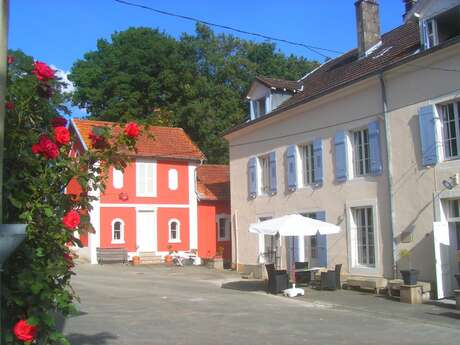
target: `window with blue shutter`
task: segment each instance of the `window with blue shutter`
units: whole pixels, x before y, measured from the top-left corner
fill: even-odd
[[[341,131],[336,133],[335,138],[335,176],[337,181],[341,182],[346,181],[348,176],[347,171],[347,158],[346,135],[346,131]]]
[[[436,142],[435,113],[434,104],[429,106],[426,106],[419,109],[419,120],[420,132],[422,160],[422,164],[425,166],[435,165],[438,161],[437,147]]]
[[[277,190],[277,185],[276,164],[276,153],[272,151],[269,155],[269,191],[271,195],[276,194]]]
[[[249,159],[248,164],[248,193],[250,198],[255,198],[257,195],[257,185],[258,187],[257,180],[258,180],[257,173],[257,161],[255,157],[253,157]]]
[[[297,159],[296,146],[292,145],[287,148],[286,155],[286,164],[287,186],[289,191],[295,191],[297,188]]]
[[[381,175],[382,171],[381,155],[380,140],[380,124],[378,120],[373,122],[368,125],[369,140],[370,160],[370,173],[373,175]]]
[[[323,154],[322,139],[317,139],[313,142],[314,160],[314,182],[317,184],[322,184],[323,182]]]
[[[317,254],[318,262],[319,266],[323,267],[327,267],[327,235],[316,234],[316,238]],[[320,212],[316,212],[316,219],[322,221],[326,221],[326,215],[324,211],[318,211]]]

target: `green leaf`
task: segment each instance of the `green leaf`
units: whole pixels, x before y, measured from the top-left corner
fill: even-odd
[[[27,321],[28,324],[34,326],[38,325],[40,323],[40,319],[36,316],[32,316],[28,318]]]

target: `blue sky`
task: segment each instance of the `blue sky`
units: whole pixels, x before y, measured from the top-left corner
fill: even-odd
[[[15,49],[19,48],[38,59],[68,71],[75,60],[82,58],[85,52],[95,49],[97,38],[110,38],[111,33],[123,30],[131,26],[145,26],[157,28],[175,37],[179,37],[182,32],[193,33],[195,24],[184,20],[159,15],[149,11],[125,6],[110,0],[12,0],[10,12],[9,47]],[[227,1],[207,0],[129,0],[168,11],[196,17],[205,20],[317,46],[345,51],[356,46],[354,0],[300,0],[295,1],[255,0],[236,0]],[[382,33],[402,24],[403,0],[380,0],[381,6]],[[321,57],[310,52],[304,48],[291,46],[286,44],[278,44],[279,49],[286,53],[291,53],[323,61]],[[236,36],[253,39],[247,35],[235,34]],[[220,29],[216,32],[228,32]]]

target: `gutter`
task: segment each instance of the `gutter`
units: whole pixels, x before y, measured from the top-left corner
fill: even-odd
[[[88,148],[79,131],[78,128],[74,122],[74,121],[73,117],[70,121],[71,124],[73,128],[77,134],[78,137],[85,151],[88,151]]]
[[[392,242],[392,257],[393,279],[397,279],[397,272],[396,261],[397,263],[396,240],[394,235],[395,223],[395,215],[393,193],[393,171],[392,162],[391,139],[390,120],[389,122],[388,104],[385,81],[384,80],[384,74],[382,71],[379,75],[379,79],[381,87],[381,94],[382,100],[385,131],[386,158],[387,168],[387,179],[389,199],[390,219],[390,231]]]

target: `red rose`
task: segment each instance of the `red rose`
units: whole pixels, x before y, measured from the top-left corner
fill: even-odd
[[[67,229],[72,230],[76,229],[80,223],[80,216],[78,212],[74,210],[71,210],[65,214],[62,220],[62,222]]]
[[[55,141],[59,144],[62,145],[66,145],[70,140],[70,134],[69,130],[65,127],[59,126],[61,127],[55,127],[54,130]]]
[[[33,145],[32,146],[32,153],[37,154],[41,153],[42,152],[41,150],[41,146],[39,144],[35,144]]]
[[[9,110],[13,110],[15,107],[14,103],[10,101],[7,101],[5,104],[5,108]]]
[[[64,118],[59,116],[52,119],[51,118],[51,123],[53,127],[65,127],[67,124],[67,120]]]
[[[67,268],[70,269],[75,266],[73,262],[73,257],[67,253],[64,253],[63,256],[67,263]]]
[[[12,55],[8,55],[7,58],[7,64],[9,65],[13,63],[14,61],[14,57]]]
[[[97,135],[93,132],[91,131],[89,135],[89,137],[91,141],[94,148],[100,149],[106,147],[107,141],[106,143],[106,139],[103,136]]]
[[[35,340],[36,336],[37,330],[36,326],[30,325],[27,322],[27,320],[20,320],[14,325],[13,330],[14,333],[17,339],[24,342],[30,342],[34,340]]]
[[[129,122],[131,123],[127,123],[124,129],[125,134],[129,137],[134,138],[135,138],[138,136],[140,132],[139,128],[137,124],[133,122]]]
[[[55,159],[58,157],[59,153],[59,149],[57,145],[48,137],[46,135],[42,135],[39,140],[40,150],[41,148],[41,154],[48,159]]]
[[[32,72],[32,73],[36,75],[37,79],[41,80],[40,81],[53,79],[55,74],[54,70],[44,63],[37,60],[34,64],[34,68]]]

